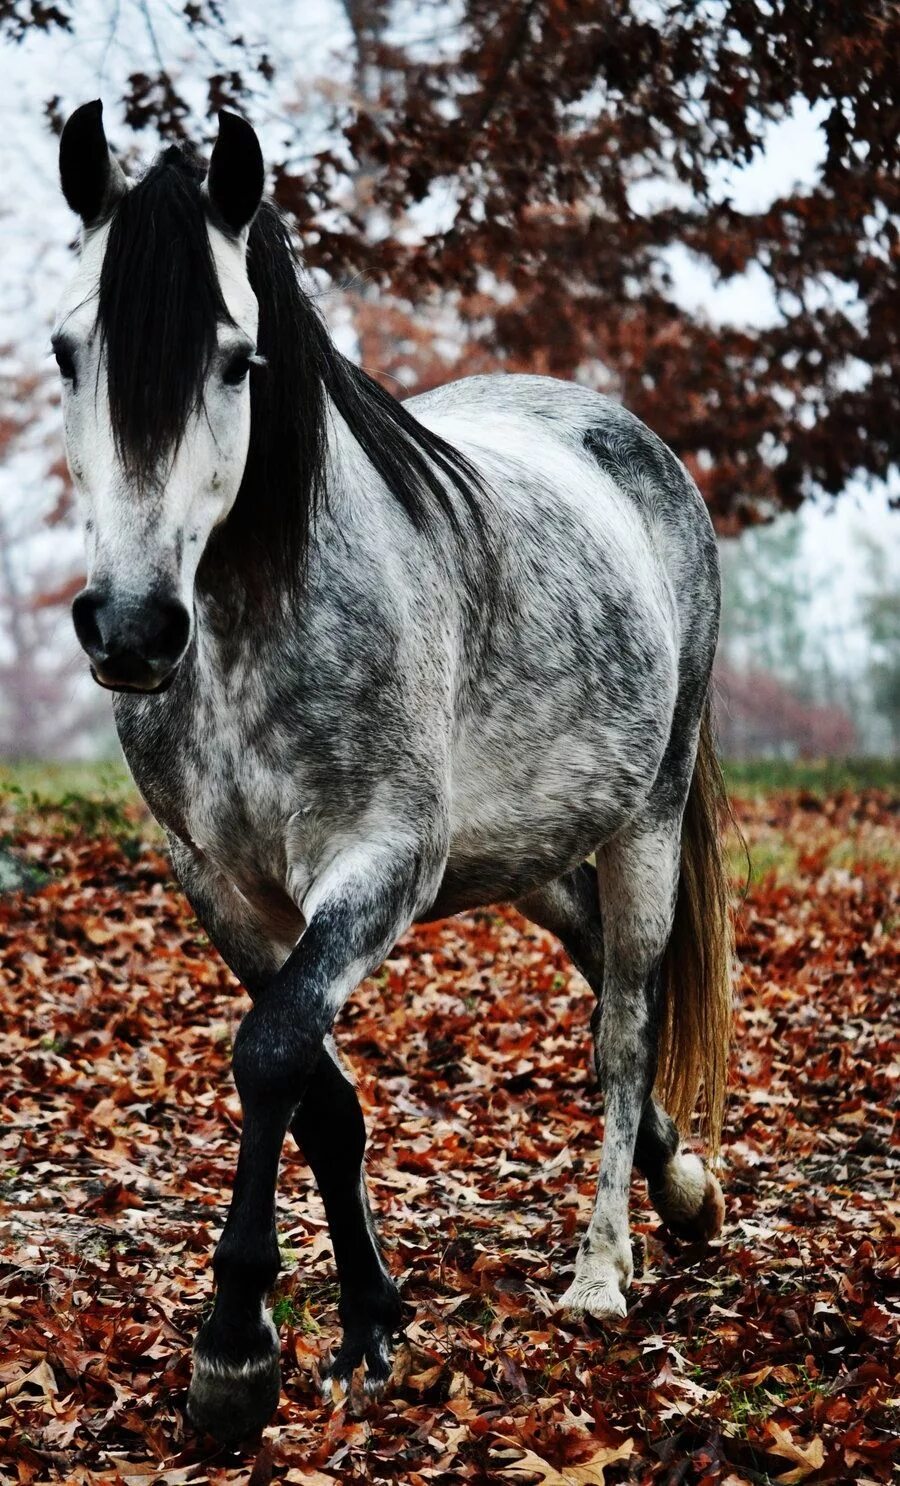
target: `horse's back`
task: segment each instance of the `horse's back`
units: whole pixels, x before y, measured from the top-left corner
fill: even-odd
[[[536,485],[550,489],[551,504],[563,504],[581,511],[606,548],[612,539],[640,544],[633,531],[649,537],[649,550],[670,578],[682,618],[696,613],[697,602],[710,612],[714,630],[718,611],[718,563],[713,529],[704,502],[685,467],[659,437],[618,402],[583,385],[538,375],[492,374],[460,379],[408,401],[417,418],[464,448],[493,484],[492,497],[510,508],[533,499]],[[511,465],[521,470],[520,481],[508,479]],[[498,464],[503,467],[504,479],[491,481]]]
[[[686,678],[708,678],[718,636],[720,584],[716,539],[707,508],[689,472],[662,440],[619,403],[587,387],[546,377],[502,374],[462,379],[413,400],[416,416],[461,445],[484,475],[514,586],[530,592],[538,582],[542,610],[568,626],[582,674],[597,676],[598,702],[609,710],[603,678],[623,673],[631,682],[625,700],[639,726],[647,697],[665,709],[670,671],[675,669],[683,699]],[[553,659],[552,642],[544,652]]]
[[[458,719],[453,755],[453,842],[442,904],[455,906],[487,872],[519,864],[516,887],[563,870],[623,827],[649,795],[670,739],[686,651],[704,667],[718,607],[714,545],[702,500],[680,463],[642,424],[614,403],[583,387],[542,378],[502,376],[462,380],[411,402],[417,417],[462,449],[481,472],[498,538],[500,603],[493,603],[490,630]],[[696,604],[707,609],[709,622],[692,634]],[[481,881],[482,896],[499,897],[500,883]],[[535,842],[553,861],[533,857]]]

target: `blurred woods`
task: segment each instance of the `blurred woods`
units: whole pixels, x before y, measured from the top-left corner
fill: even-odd
[[[900,754],[900,597],[896,565],[860,522],[850,533],[856,561],[868,571],[854,606],[842,602],[840,576],[824,590],[810,566],[807,535],[795,518],[782,517],[773,524],[748,528],[739,540],[720,543],[725,598],[716,673],[720,743],[725,753],[735,758],[889,756]]]
[[[851,617],[854,644],[811,619],[808,566],[797,524],[762,524],[814,497],[839,496],[851,480],[873,487],[897,470],[899,431],[900,10],[889,4],[849,6],[841,0],[711,0],[703,5],[644,0],[408,0],[320,0],[307,8],[273,0],[256,7],[259,36],[231,0],[154,4],[154,0],[0,0],[0,39],[8,53],[43,38],[57,60],[86,35],[103,39],[94,79],[104,93],[112,141],[135,168],[161,138],[207,144],[217,107],[240,109],[261,126],[275,197],[294,222],[305,262],[323,292],[323,307],[346,347],[399,394],[479,371],[529,371],[576,378],[623,400],[687,462],[722,532],[727,598],[721,669],[724,744],[736,754],[889,751],[899,748],[898,613],[889,563],[877,549],[868,556],[870,589]],[[48,540],[43,521],[72,525],[50,380],[43,366],[20,367],[11,347],[0,415],[3,454],[43,458],[43,502],[0,498],[1,747],[8,753],[83,751],[110,740],[106,701],[75,689],[71,645],[61,663],[47,635],[74,589],[78,547]],[[763,150],[768,131],[800,105],[811,110],[824,144],[817,176],[755,209],[735,203],[730,182]],[[714,286],[764,276],[769,312],[729,325],[678,298],[674,279],[685,262]],[[91,93],[59,97],[59,68],[50,70],[38,129],[58,131],[68,110]],[[312,25],[330,39],[326,63],[312,60],[305,41]],[[40,312],[52,314],[53,285]]]

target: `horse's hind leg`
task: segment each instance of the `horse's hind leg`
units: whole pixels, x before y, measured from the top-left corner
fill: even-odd
[[[724,1198],[717,1178],[697,1155],[682,1149],[678,1130],[674,1122],[655,1098],[651,1097],[646,1103],[639,1126],[635,1151],[635,1163],[646,1179],[650,1201],[669,1231],[685,1241],[707,1241],[716,1237],[721,1230],[725,1213]]]
[[[595,1043],[600,1078],[605,1094],[605,1125],[597,1195],[588,1231],[578,1250],[575,1278],[560,1302],[560,1308],[601,1318],[625,1316],[625,1295],[633,1272],[628,1216],[630,1178],[641,1115],[654,1083],[656,1067],[655,1005],[659,968],[672,926],[679,868],[679,836],[677,825],[643,828],[637,824],[598,851],[598,877],[604,936],[604,973]]]
[[[516,901],[515,906],[524,916],[559,939],[571,959],[590,985],[599,1001],[602,990],[603,968],[603,932],[595,868],[585,863],[574,870],[544,885]]]
[[[671,1231],[686,1239],[710,1238],[721,1228],[722,1200],[719,1185],[697,1156],[682,1150],[676,1125],[650,1093],[656,1069],[656,1042],[652,1015],[656,976],[648,973],[641,997],[645,1010],[646,1063],[642,1071],[636,1059],[634,1097],[641,1106],[634,1145],[634,1163],[647,1179],[650,1201]],[[520,900],[516,905],[524,915],[558,937],[599,998],[592,1020],[596,1065],[601,1084],[608,1089],[610,1057],[604,1055],[609,1025],[603,1014],[604,940],[596,871],[586,864]],[[630,1258],[623,1255],[623,1280],[630,1276]],[[627,1185],[624,1226],[627,1239]],[[613,1040],[621,1045],[621,1031]],[[611,1116],[607,1098],[607,1126]],[[621,1314],[622,1304],[617,1304],[615,1314]],[[604,1189],[601,1181],[598,1204]]]
[[[327,1385],[332,1379],[346,1388],[357,1366],[366,1363],[365,1389],[370,1393],[378,1392],[390,1375],[392,1339],[401,1319],[400,1295],[385,1266],[372,1220],[363,1168],[366,1137],[363,1116],[353,1084],[343,1072],[328,1038],[304,1099],[291,1124],[291,1131],[312,1169],[325,1207],[341,1289],[339,1311],[344,1339],[323,1380]]]

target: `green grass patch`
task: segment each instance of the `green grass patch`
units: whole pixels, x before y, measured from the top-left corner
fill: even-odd
[[[295,1296],[291,1294],[284,1294],[277,1298],[272,1307],[272,1319],[277,1329],[287,1326],[296,1326],[301,1320],[302,1312],[298,1307]]]
[[[748,1388],[726,1379],[719,1385],[718,1393],[725,1400],[730,1420],[742,1433],[752,1424],[762,1424],[779,1402],[779,1399],[763,1386]]]
[[[752,888],[769,879],[779,884],[795,883],[808,874],[801,871],[799,847],[786,835],[773,831],[748,840],[749,861],[743,846],[733,834],[729,837],[726,848],[726,858],[731,881],[740,892],[746,887]],[[900,842],[895,834],[885,830],[859,839],[836,841],[824,854],[820,870],[840,869],[851,872],[880,864],[900,873]]]
[[[880,863],[900,871],[900,839],[895,831],[885,828],[880,831],[860,840],[848,840],[837,843],[828,853],[827,866],[852,870],[858,865],[864,867],[873,863]]]
[[[273,1322],[279,1331],[288,1327],[305,1332],[309,1335],[319,1335],[321,1327],[311,1308],[310,1294],[300,1289],[295,1282],[289,1282],[293,1287],[276,1296],[272,1305],[271,1313]],[[329,1287],[329,1293],[334,1287]]]
[[[764,839],[749,841],[746,849],[736,836],[730,834],[726,847],[726,858],[731,881],[739,888],[752,887],[772,876],[779,882],[790,881],[796,878],[798,871],[798,855],[796,847],[782,835],[774,833]]]
[[[64,764],[27,762],[0,765],[0,806],[5,820],[7,843],[13,839],[17,831],[49,832],[66,838],[77,835],[93,838],[110,837],[118,841],[128,855],[136,857],[146,841],[163,841],[162,833],[147,811],[123,762]]]
[[[11,795],[34,800],[47,805],[58,805],[73,798],[114,802],[122,806],[136,803],[139,798],[134,784],[123,761],[60,763],[37,761],[0,762],[0,797]]]
[[[723,761],[723,768],[729,792],[736,795],[773,794],[796,789],[822,797],[844,790],[856,791],[875,788],[894,794],[900,793],[900,759],[861,758],[857,759],[829,759],[809,761],[767,760],[743,761]]]

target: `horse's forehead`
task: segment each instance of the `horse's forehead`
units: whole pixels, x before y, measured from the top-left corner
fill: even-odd
[[[258,305],[249,282],[246,264],[246,241],[243,235],[237,239],[229,237],[210,224],[208,230],[210,245],[223,298],[230,315],[238,326],[255,336],[258,319]]]
[[[57,328],[89,336],[96,319],[96,301],[103,262],[109,238],[109,223],[85,233],[77,266],[64,295]],[[258,318],[257,303],[249,282],[246,267],[246,247],[243,239],[232,239],[211,225],[208,229],[211,250],[223,298],[231,317],[240,328],[255,337]]]

